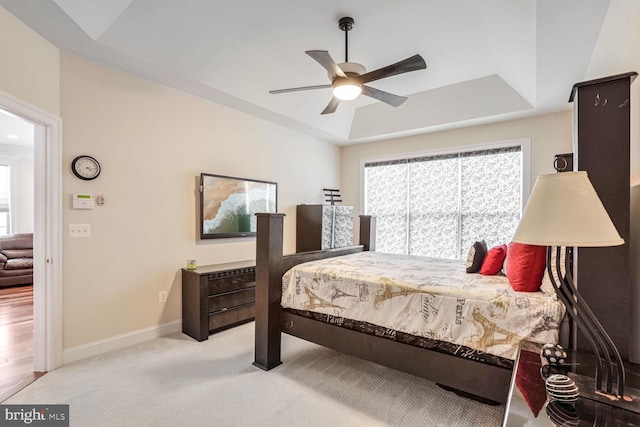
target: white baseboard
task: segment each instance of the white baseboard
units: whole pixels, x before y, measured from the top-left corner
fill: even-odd
[[[66,349],[63,350],[63,365],[70,363],[89,357],[116,350],[137,344],[182,330],[182,320],[176,320],[155,326],[145,328],[119,335]]]

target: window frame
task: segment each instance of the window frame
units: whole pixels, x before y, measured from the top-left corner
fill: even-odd
[[[5,165],[9,167],[9,178],[10,182],[9,189],[9,208],[8,212],[9,216],[8,220],[9,222],[7,235],[15,234],[16,230],[16,223],[15,219],[17,215],[16,209],[17,201],[17,193],[19,184],[18,181],[18,166],[19,158],[20,157],[8,154],[0,154],[0,164]]]
[[[366,192],[365,171],[365,164],[373,162],[392,161],[425,157],[456,154],[495,149],[515,147],[520,147],[522,154],[522,162],[521,203],[520,212],[522,215],[531,191],[531,137],[524,137],[515,139],[496,141],[478,144],[454,146],[423,151],[363,158],[360,159],[360,209],[362,213],[366,213],[367,209],[365,197]]]

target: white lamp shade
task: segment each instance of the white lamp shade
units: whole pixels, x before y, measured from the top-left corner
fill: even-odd
[[[538,176],[513,240],[515,242],[544,246],[566,246],[589,247],[614,246],[623,244],[624,240],[620,236],[611,220],[588,177],[586,172],[565,172]]]

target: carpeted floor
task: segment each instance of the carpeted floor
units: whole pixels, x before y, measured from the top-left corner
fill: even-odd
[[[254,324],[249,323],[211,336],[208,341],[199,343],[182,334],[174,334],[139,345],[76,362],[49,373],[3,403],[8,404],[70,404],[71,426],[313,426],[500,426],[505,405],[490,406],[466,399],[441,389],[432,382],[354,358],[283,334],[282,365],[267,373],[251,365],[253,358]]]

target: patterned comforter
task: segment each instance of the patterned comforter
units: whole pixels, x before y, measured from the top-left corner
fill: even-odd
[[[541,292],[527,293],[513,291],[505,276],[486,276],[465,273],[465,261],[387,254],[372,252],[364,252],[355,254],[309,262],[295,266],[283,276],[282,307],[309,311],[361,321],[414,335],[456,344],[509,359],[515,359],[519,341],[525,338],[544,343],[557,343],[559,327],[564,315],[564,308],[550,287],[543,285]]]

